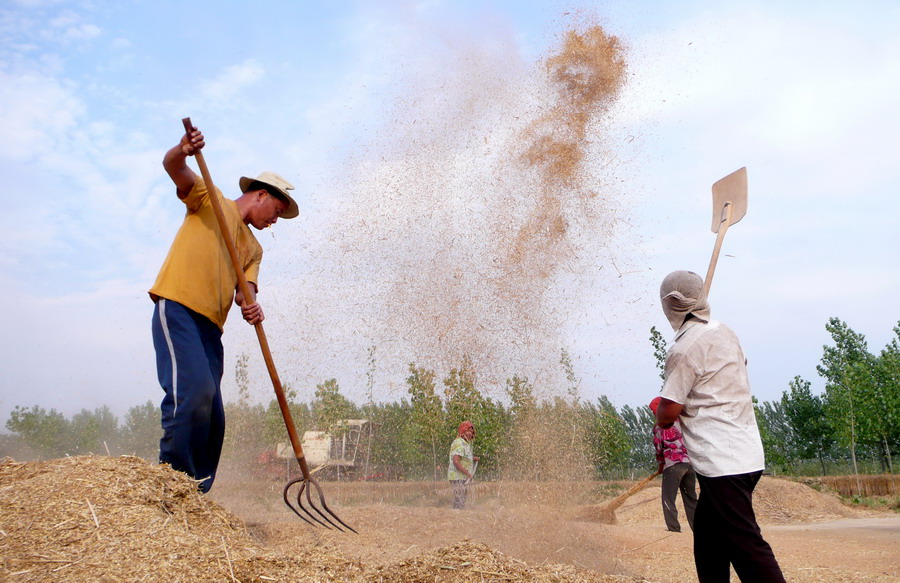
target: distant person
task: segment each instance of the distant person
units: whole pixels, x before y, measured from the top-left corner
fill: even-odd
[[[458,428],[458,434],[452,443],[449,454],[448,477],[452,487],[452,509],[462,510],[466,504],[468,486],[474,478],[475,464],[481,458],[473,455],[472,442],[477,434],[472,421],[463,421]]]
[[[160,442],[160,463],[166,463],[198,480],[201,492],[207,492],[213,484],[223,444],[225,421],[220,385],[223,372],[222,332],[232,301],[240,307],[244,319],[252,326],[264,320],[263,310],[254,298],[244,298],[237,286],[237,279],[211,205],[207,185],[186,165],[186,159],[204,147],[204,135],[195,128],[164,155],[163,165],[176,187],[176,194],[186,208],[185,217],[149,294],[155,305],[152,321],[153,340],[156,353],[158,379],[165,392],[161,405],[163,436]],[[218,189],[215,195],[221,200],[223,213],[249,285],[255,296],[263,250],[248,226],[260,230],[275,224],[279,218],[288,219],[299,215],[298,207],[287,191],[294,187],[273,172],[265,172],[255,179],[242,177],[239,182],[242,195],[235,200],[224,199]]]
[[[664,518],[668,531],[681,532],[676,503],[676,495],[680,489],[685,512],[690,528],[694,529],[694,516],[697,503],[696,484],[696,474],[691,466],[687,450],[684,445],[679,421],[677,419],[671,427],[663,428],[656,424],[653,431],[653,443],[662,479],[661,497]],[[655,416],[661,397],[656,397],[650,402],[649,407]]]
[[[658,424],[666,429],[680,419],[684,440],[700,485],[700,494],[694,518],[694,554],[699,583],[729,582],[731,565],[743,583],[785,582],[772,549],[762,536],[752,505],[752,494],[764,468],[764,453],[752,403],[745,357],[736,334],[720,322],[710,319],[710,308],[702,294],[703,282],[701,276],[689,271],[675,271],[664,278],[659,290],[663,311],[677,334],[666,358],[665,380],[656,414]]]

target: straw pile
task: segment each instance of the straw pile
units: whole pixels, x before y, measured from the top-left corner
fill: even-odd
[[[577,583],[611,583],[638,582],[644,580],[627,577],[608,575],[561,565],[545,565],[531,568],[523,562],[509,558],[483,544],[465,541],[427,553],[387,568],[375,570],[369,580],[387,583],[405,583],[413,581],[426,581],[435,583],[461,581],[482,581],[488,583],[515,581],[526,581],[538,583],[564,582]]]
[[[203,498],[198,492],[196,483],[183,474],[135,457],[78,456],[41,462],[17,463],[6,457],[0,465],[0,579],[10,581],[229,581],[253,568],[260,559],[273,559],[250,540],[240,520]]]
[[[407,583],[458,580],[544,582],[566,581],[606,583],[637,581],[564,566],[543,565],[533,568],[482,545],[466,541],[388,565],[368,566],[345,557],[335,546],[310,530],[309,538],[291,549],[291,557],[264,548],[251,537],[242,521],[199,493],[195,482],[180,472],[133,457],[80,456],[41,462],[18,463],[8,458],[0,460],[0,580],[20,582],[135,582],[139,581],[196,582],[342,581]]]
[[[754,507],[761,523],[782,524],[818,522],[843,518],[857,518],[864,515],[880,515],[866,509],[845,504],[835,492],[818,492],[807,485],[786,479],[764,478],[758,484],[753,497]]]
[[[844,503],[834,492],[820,492],[804,484],[786,479],[763,477],[754,491],[753,502],[755,513],[760,524],[785,524],[810,523],[847,518],[859,518],[865,516],[878,516],[882,513]],[[659,482],[657,481],[629,498],[615,513],[617,524],[662,524],[663,518],[661,507]],[[609,523],[603,511],[609,502],[578,508],[573,518],[579,520],[597,521]],[[680,516],[685,516],[680,493],[675,500]]]

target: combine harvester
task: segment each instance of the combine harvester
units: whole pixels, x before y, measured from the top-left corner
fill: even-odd
[[[338,422],[332,431],[304,431],[302,439],[302,447],[312,474],[326,471],[336,479],[356,479],[362,476],[365,464],[364,446],[360,452],[360,444],[368,419],[346,419]],[[291,443],[283,442],[276,445],[275,453],[277,458],[289,461],[294,457]],[[286,463],[287,472],[290,472],[291,465]]]

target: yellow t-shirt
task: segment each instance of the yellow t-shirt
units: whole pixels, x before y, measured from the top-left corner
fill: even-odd
[[[203,180],[198,177],[192,190],[183,201],[187,208],[185,219],[176,236],[154,284],[149,294],[175,301],[208,318],[222,329],[233,301],[237,280],[226,246],[220,234],[220,230]],[[263,252],[261,246],[247,225],[242,221],[235,201],[223,198],[221,192],[216,188],[225,218],[247,280],[256,284]]]

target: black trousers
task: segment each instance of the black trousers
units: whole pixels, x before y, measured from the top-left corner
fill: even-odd
[[[697,475],[700,486],[700,494],[694,520],[694,554],[699,583],[713,583],[728,582],[730,578],[730,564],[744,583],[784,583],[785,579],[770,546],[763,538],[752,507],[752,493],[763,472],[759,472],[711,478]]]

